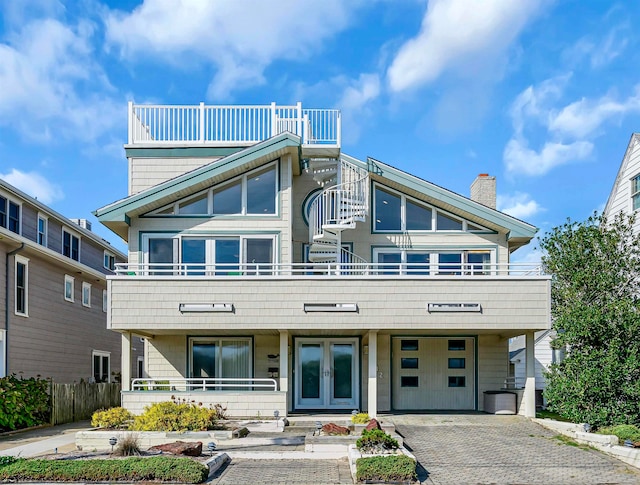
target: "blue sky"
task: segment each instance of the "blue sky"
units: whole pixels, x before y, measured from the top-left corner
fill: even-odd
[[[584,0],[404,0],[288,0],[258,1],[228,0],[60,1],[0,0],[0,177],[67,216],[91,219],[95,231],[123,251],[124,243],[98,223],[90,212],[127,195],[127,164],[123,148],[127,132],[126,102],[176,104],[293,104],[299,100],[308,108],[340,108],[343,115],[343,152],[362,159],[370,156],[464,195],[478,172],[497,176],[498,208],[539,227],[540,235],[569,219],[582,220],[605,204],[631,134],[640,129],[640,33],[635,27],[640,21],[640,2]],[[534,259],[533,244],[513,255],[515,260]]]

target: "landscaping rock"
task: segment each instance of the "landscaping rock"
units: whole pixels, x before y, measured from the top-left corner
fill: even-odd
[[[200,456],[202,453],[202,442],[187,442],[177,441],[173,443],[170,443],[154,446],[149,449],[151,451],[155,451],[155,450],[169,453],[174,455],[195,456]]]
[[[377,420],[378,419],[372,418],[374,419],[371,419],[365,428],[365,429],[369,431],[375,429],[382,429],[381,425],[380,424]]]
[[[322,426],[322,433],[329,435],[350,435],[350,430],[346,427],[340,426],[334,423],[329,423]]]

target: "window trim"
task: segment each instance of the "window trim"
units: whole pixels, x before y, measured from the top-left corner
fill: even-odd
[[[407,253],[420,253],[429,255],[429,267],[425,266],[424,271],[431,275],[442,275],[446,274],[467,275],[479,275],[494,274],[493,268],[496,264],[497,250],[494,248],[469,248],[465,249],[447,248],[422,248],[418,247],[412,248],[402,248],[395,246],[374,247],[372,248],[372,262],[375,264],[388,265],[388,269],[383,268],[379,270],[390,274],[406,274],[410,275],[413,273],[407,272],[407,267],[415,263],[407,263]],[[466,269],[471,265],[480,263],[469,263],[468,258],[470,254],[478,254],[481,253],[489,253],[489,270],[472,274]],[[452,269],[448,271],[445,269],[440,268],[440,254],[461,254],[460,271]],[[400,254],[401,257],[400,268],[397,269],[397,273],[393,273],[396,269],[391,266],[397,263],[378,263],[378,254]],[[414,275],[419,275],[417,271]]]
[[[61,254],[66,257],[70,259],[75,261],[80,262],[81,258],[81,241],[82,239],[79,233],[77,233],[63,226],[62,229],[61,250]],[[68,233],[70,236],[70,246],[69,255],[67,255],[63,252],[65,251],[64,238],[65,233]],[[73,250],[73,238],[76,238],[78,241],[78,258],[76,259],[72,258]]]
[[[91,308],[91,300],[92,286],[90,283],[82,281],[82,306],[89,308]],[[89,300],[85,301],[85,292],[86,288],[88,291],[88,299]]]
[[[29,316],[29,264],[29,259],[23,256],[15,255],[14,258],[14,313],[19,316],[25,317]],[[18,281],[18,265],[23,265],[24,267],[23,275],[24,281],[21,290],[23,294],[23,305],[24,307],[21,311],[18,307],[18,296],[19,292]]]
[[[108,308],[108,293],[106,289],[103,289],[102,292],[102,309],[103,313],[106,313]]]
[[[75,299],[74,297],[75,293],[75,278],[72,276],[65,274],[64,279],[63,295],[65,300],[69,302],[74,303]],[[66,290],[67,286],[67,282],[70,282],[71,286],[71,293],[69,297],[67,297],[67,293]]]
[[[108,366],[106,374],[107,378],[106,382],[109,383],[111,382],[111,352],[107,351],[96,350],[92,350],[91,362],[92,372],[91,376],[95,379],[95,373],[96,375],[94,364],[95,357],[98,356],[100,357],[100,365],[102,368],[102,358],[107,356],[108,360]],[[99,369],[102,370],[104,369]]]
[[[640,209],[640,173],[639,173],[630,178],[630,194],[631,208],[631,212],[633,212]],[[634,193],[634,183],[637,179],[638,183],[638,190]],[[635,203],[636,197],[639,202],[638,208],[635,207]]]
[[[462,233],[466,232],[475,233],[494,233],[495,231],[488,229],[477,223],[469,221],[460,216],[453,214],[412,196],[407,195],[402,192],[377,182],[373,182],[373,187],[371,193],[371,210],[372,214],[371,221],[371,230],[372,234],[390,234],[409,233],[422,234],[439,232],[440,233]],[[397,230],[380,230],[376,229],[376,189],[378,188],[400,198],[400,207],[401,229]],[[417,230],[406,230],[406,204],[407,200],[416,205],[431,211],[431,229]],[[439,230],[437,227],[437,218],[438,214],[461,222],[461,230]],[[478,228],[473,230],[468,229],[469,225]]]
[[[255,353],[255,344],[253,336],[214,336],[194,336],[188,337],[187,372],[189,377],[193,377],[193,343],[215,343],[217,346],[216,352],[221,352],[222,347],[221,343],[224,341],[235,340],[240,340],[248,342],[249,346],[248,359],[248,367],[249,373],[250,375],[245,378],[253,378],[255,373],[254,367],[255,363],[254,351]],[[216,368],[216,374],[220,371],[222,363],[222,359],[216,358],[217,363]]]
[[[39,212],[37,216],[37,229],[36,242],[44,247],[48,247],[48,226],[49,218],[44,214]],[[40,232],[40,223],[41,219],[43,222],[43,233]],[[42,234],[42,241],[40,240]]]
[[[116,262],[115,255],[111,252],[107,250],[104,250],[103,255],[103,267],[108,270],[113,271],[115,271],[115,264]],[[105,264],[107,260],[108,257],[111,264],[111,259],[113,262],[113,267],[110,266]]]
[[[5,203],[5,208],[4,212],[0,212],[2,218],[0,218],[0,226],[18,235],[22,235],[22,224],[23,220],[22,207],[22,201],[14,199],[6,194],[4,193],[0,193],[0,197]],[[11,206],[17,207],[17,231],[13,231],[10,227],[10,220]],[[4,219],[4,222],[1,220]]]

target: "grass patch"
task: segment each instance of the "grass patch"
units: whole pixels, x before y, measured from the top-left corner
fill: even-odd
[[[208,478],[209,469],[204,465],[188,458],[166,457],[151,457],[149,458],[129,458],[113,460],[58,460],[36,459],[19,459],[0,468],[0,481],[35,481],[39,482],[56,481],[105,481],[109,482],[151,480],[163,482],[200,483]]]
[[[412,482],[417,479],[416,466],[416,461],[405,455],[387,455],[362,458],[357,459],[356,464],[356,478],[359,482],[370,481],[405,482]]]
[[[599,428],[597,431],[598,434],[609,435],[615,435],[619,440],[620,444],[624,443],[624,441],[628,439],[635,443],[636,442],[640,442],[640,428],[634,425],[617,425],[615,426]]]
[[[558,421],[566,422],[570,422],[572,421],[568,419],[561,416],[560,414],[546,410],[541,410],[536,412],[536,418],[543,419],[552,419]]]
[[[552,439],[558,440],[558,444],[562,444],[574,447],[585,450],[598,450],[588,445],[579,443],[572,438],[561,434],[556,434]]]

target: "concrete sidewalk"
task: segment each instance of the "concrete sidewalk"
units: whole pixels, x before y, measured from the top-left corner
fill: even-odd
[[[27,457],[33,457],[46,454],[54,453],[56,449],[60,453],[72,451],[76,449],[75,442],[75,433],[78,431],[92,429],[89,420],[79,422],[14,432],[1,434],[0,437],[0,455]]]

